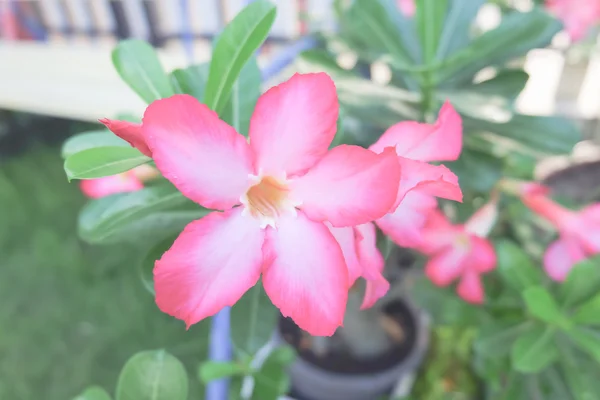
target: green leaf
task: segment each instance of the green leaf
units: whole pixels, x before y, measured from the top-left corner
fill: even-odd
[[[72,400],[111,400],[111,396],[102,388],[97,386],[93,386],[88,388],[82,393]]]
[[[459,49],[463,48],[470,43],[471,37],[470,31],[474,20],[480,8],[485,2],[485,0],[450,0],[447,15],[445,19],[437,52],[437,59],[441,60],[447,57]]]
[[[586,301],[596,294],[600,291],[600,257],[596,257],[579,263],[574,266],[569,273],[566,280],[560,287],[559,296],[560,302],[563,306],[568,307],[574,306]]]
[[[523,291],[530,287],[537,285],[542,281],[543,275],[540,269],[535,266],[532,261],[523,250],[514,243],[507,240],[502,240],[497,242],[495,246],[498,260],[497,269],[506,284],[513,289],[519,292]]]
[[[199,206],[185,197],[170,184],[158,184],[135,192],[118,194],[88,202],[79,215],[78,229],[82,239],[90,243],[116,243],[124,241],[132,241],[147,242],[153,239],[162,239],[167,235],[179,232],[187,223],[204,216],[211,211]]]
[[[153,276],[153,272],[156,261],[161,258],[164,253],[171,247],[177,237],[178,236],[170,236],[165,239],[152,246],[139,264],[140,272],[140,276],[143,286],[154,296],[155,294]]]
[[[200,364],[198,372],[200,381],[205,384],[213,380],[224,378],[237,375],[242,375],[246,373],[246,368],[238,362],[223,362],[207,361]]]
[[[276,400],[281,396],[287,393],[290,387],[289,377],[285,367],[295,360],[295,352],[290,346],[283,346],[273,350],[258,371],[253,374],[254,378],[254,387],[251,400]]]
[[[131,145],[108,130],[100,130],[96,131],[91,131],[78,134],[71,137],[64,142],[61,151],[62,158],[67,158],[76,153],[89,149],[100,147],[113,147],[117,146],[124,147],[131,147]]]
[[[266,0],[259,0],[252,3],[242,10],[228,25],[220,35],[215,45],[211,62],[209,76],[206,87],[204,103],[219,114],[223,110],[230,96],[230,92],[242,69],[266,38],[273,23],[276,15],[276,7]]]
[[[136,149],[130,146],[128,147],[110,146],[112,147],[99,147],[91,148],[72,154],[65,160],[64,167],[66,173],[69,180],[76,179],[91,179],[118,174],[150,161],[150,158],[142,154]]]
[[[246,354],[254,355],[256,351],[266,344],[270,339],[277,324],[279,313],[277,309],[271,302],[264,290],[260,280],[256,285],[246,292],[242,298],[231,308],[231,329],[232,341],[236,348]]]
[[[209,63],[202,63],[204,64],[193,65],[187,68],[174,70],[171,74],[171,81],[177,93],[184,94],[188,94],[203,102],[204,100],[205,89],[208,78],[209,67]]]
[[[255,57],[252,57],[244,66],[240,73],[239,77],[235,82],[231,90],[231,95],[227,104],[221,114],[221,118],[235,128],[241,134],[248,137],[250,120],[261,91],[261,74]]]
[[[561,24],[555,19],[540,9],[536,8],[528,13],[513,12],[505,16],[498,27],[485,33],[471,41],[469,45],[455,53],[440,65],[441,76],[440,81],[454,77],[459,80],[469,80],[477,71],[486,66],[493,65],[501,65],[514,58],[522,55],[534,48],[545,47],[562,28]]]
[[[596,331],[583,327],[576,327],[566,333],[572,341],[582,350],[586,352],[596,360],[596,362],[600,363],[600,332]]]
[[[172,96],[174,93],[170,83],[169,78],[162,67],[158,58],[154,50],[151,45],[143,41],[134,39],[129,39],[119,43],[112,52],[112,57],[113,63],[117,71],[123,80],[148,104],[159,99]]]
[[[570,390],[575,400],[596,400],[596,394],[600,392],[600,383],[597,378],[595,370],[598,366],[592,365],[592,362],[586,358],[578,357],[577,350],[569,346],[561,346],[560,351],[560,367],[570,388]]]
[[[572,317],[572,321],[579,324],[598,326],[600,326],[600,294],[597,294],[589,300],[581,305],[575,312]]]
[[[474,345],[475,350],[483,354],[487,357],[499,357],[509,354],[513,344],[518,337],[532,327],[532,322],[528,321],[519,323],[510,322],[508,323],[498,322],[491,323],[482,326]]]
[[[428,66],[436,57],[439,44],[448,6],[448,0],[416,0],[416,11],[417,31],[420,42],[423,55],[423,63]]]
[[[494,96],[495,95],[504,97],[511,100],[515,100],[524,88],[529,78],[529,74],[521,69],[503,69],[498,72],[496,76],[492,78],[473,85],[466,86],[464,90],[475,92],[484,95]]]
[[[548,290],[540,286],[533,286],[524,290],[522,293],[526,305],[530,314],[544,322],[558,325],[565,328],[569,328],[569,322],[562,313],[557,303]]]
[[[511,350],[511,357],[513,368],[522,373],[530,373],[539,372],[554,362],[558,357],[558,351],[554,342],[555,336],[554,328],[542,326],[537,326],[530,329],[519,337],[514,344]]]
[[[188,376],[182,363],[175,357],[163,350],[145,351],[138,353],[129,359],[123,368],[119,376],[116,389],[116,400],[187,400],[188,392]]]
[[[488,192],[497,182],[501,177],[503,165],[501,160],[488,154],[478,151],[470,149],[465,149],[460,157],[457,161],[445,164],[459,177],[459,181],[463,190],[472,190],[480,192]]]

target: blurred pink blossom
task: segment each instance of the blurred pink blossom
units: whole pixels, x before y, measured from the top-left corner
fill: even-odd
[[[583,39],[591,28],[600,21],[600,0],[546,0],[546,7],[559,18],[563,23],[565,28],[573,41],[577,41]]]
[[[415,0],[397,0],[397,5],[403,14],[409,17],[411,17],[415,15],[416,9]]]

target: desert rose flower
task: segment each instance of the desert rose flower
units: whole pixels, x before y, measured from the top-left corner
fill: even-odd
[[[433,283],[439,286],[446,286],[458,279],[457,292],[461,298],[470,303],[479,304],[483,303],[485,295],[481,279],[482,274],[492,271],[496,265],[496,256],[494,248],[489,241],[485,238],[493,226],[497,218],[497,210],[496,201],[493,200],[480,209],[463,225],[452,225],[441,212],[437,211],[431,213],[423,230],[423,236],[424,240],[419,250],[430,257],[425,267],[425,274]]]
[[[577,41],[585,37],[590,28],[591,28],[600,21],[600,0],[546,0],[546,7],[559,18],[573,41]]]
[[[157,304],[161,310],[183,320],[189,326],[235,303],[261,276],[266,293],[283,314],[292,318],[299,327],[314,335],[330,335],[342,324],[348,293],[348,269],[341,248],[326,224],[334,227],[355,226],[380,218],[388,211],[395,201],[400,174],[400,167],[393,149],[377,154],[359,147],[343,145],[327,150],[336,132],[338,104],[335,86],[327,74],[295,75],[289,80],[269,90],[259,98],[251,119],[248,140],[219,118],[216,113],[189,95],[179,95],[156,101],[147,108],[142,123],[141,136],[161,173],[185,195],[205,207],[219,210],[189,224],[155,266],[154,277]]]
[[[144,187],[144,182],[157,176],[158,172],[153,168],[144,164],[124,173],[93,179],[88,179],[80,181],[80,188],[84,195],[90,198],[99,198],[118,193],[130,192],[140,190]]]
[[[547,187],[533,183],[521,185],[521,198],[524,204],[536,213],[551,223],[559,231],[559,239],[550,244],[544,255],[544,267],[547,273],[553,280],[564,281],[574,264],[600,252],[600,203],[593,204],[578,211],[569,210],[553,201],[548,197],[549,191]]]
[[[450,161],[458,159],[462,148],[462,122],[460,116],[454,109],[448,101],[441,109],[436,123],[432,125],[410,121],[401,122],[389,128],[370,149],[378,154],[390,146],[395,148],[402,172],[395,204],[390,213],[376,221],[379,228],[401,247],[418,247],[422,242],[421,230],[428,216],[437,206],[436,196],[462,202],[462,195],[457,176],[442,164],[438,166],[427,163],[433,161]]]

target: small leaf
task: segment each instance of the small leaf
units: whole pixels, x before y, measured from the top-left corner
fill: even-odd
[[[237,132],[247,137],[249,132],[249,126],[251,117],[258,99],[261,93],[261,74],[255,57],[252,57],[242,69],[238,78],[231,89],[231,95],[227,104],[220,115],[221,119],[227,122],[236,129]]]
[[[503,240],[496,243],[496,251],[498,259],[498,265],[497,269],[506,284],[516,291],[520,292],[532,286],[537,285],[542,282],[543,276],[539,268],[535,267],[532,261],[523,250],[514,243],[507,240]]]
[[[526,85],[529,78],[529,74],[521,69],[503,69],[498,72],[496,76],[488,80],[465,87],[465,90],[475,92],[484,95],[498,95],[513,100],[517,98]]]
[[[201,102],[204,101],[205,87],[208,79],[209,63],[202,63],[204,64],[193,65],[187,68],[174,70],[171,74],[171,80],[178,94],[188,94],[194,97]]]
[[[537,326],[530,329],[519,337],[514,344],[511,350],[511,357],[513,368],[520,372],[527,373],[539,372],[554,362],[558,357],[558,352],[554,343],[555,335],[554,328],[542,326]]]
[[[421,45],[423,56],[423,63],[428,66],[435,59],[439,44],[448,6],[448,0],[416,0],[416,11],[417,31]]]
[[[93,386],[88,388],[81,394],[74,398],[73,400],[111,400],[110,395],[102,388],[97,386]]]
[[[503,165],[501,160],[488,154],[478,151],[469,149],[465,149],[460,157],[457,161],[449,163],[445,163],[459,178],[460,183],[463,190],[467,189],[482,192],[489,192],[501,177]]]
[[[243,365],[236,362],[224,362],[206,361],[201,364],[198,371],[199,379],[205,384],[213,380],[224,378],[237,375],[241,375],[245,374],[246,370]]]
[[[482,353],[487,357],[497,357],[509,354],[511,348],[516,339],[523,333],[532,327],[532,322],[526,321],[527,322],[516,323],[512,322],[508,323],[502,323],[498,322],[491,324],[484,325],[480,330],[478,337],[474,343],[474,347],[478,352]]]
[[[145,351],[138,353],[128,360],[120,374],[116,389],[116,400],[187,400],[188,392],[188,376],[182,363],[175,357],[163,350]]]
[[[91,179],[114,175],[130,170],[135,167],[150,161],[150,158],[143,155],[136,149],[132,147],[123,147],[113,146],[111,147],[101,147],[91,148],[72,154],[65,160],[64,167],[66,173],[69,180],[76,179]]]
[[[154,245],[148,252],[141,261],[139,265],[140,271],[140,276],[143,286],[153,295],[155,295],[153,276],[153,272],[156,261],[160,259],[165,252],[172,246],[177,236],[170,236]]]
[[[236,348],[242,351],[246,354],[252,355],[269,341],[277,324],[279,313],[277,309],[271,302],[265,292],[261,280],[249,290],[244,295],[231,309],[231,331],[232,341]]]
[[[78,134],[71,137],[64,142],[61,151],[62,158],[67,158],[74,154],[88,149],[100,147],[113,147],[117,146],[124,147],[131,147],[131,145],[108,130],[100,130],[96,131],[91,131]]]
[[[468,45],[471,40],[471,29],[476,16],[480,8],[485,2],[485,0],[451,0],[449,3],[448,12],[444,22],[437,53],[437,59],[440,60],[444,59],[458,50]]]
[[[567,334],[571,340],[577,344],[577,346],[590,355],[596,360],[596,362],[600,363],[600,332],[595,331],[587,328],[581,327],[575,327],[574,329],[570,330]]]
[[[598,294],[589,300],[581,305],[575,312],[572,317],[572,321],[579,324],[598,326],[600,326],[600,294]]]
[[[174,93],[170,83],[169,78],[162,67],[155,51],[150,44],[140,40],[134,39],[130,39],[121,42],[116,46],[112,53],[112,58],[115,68],[123,80],[148,104],[156,100],[172,96]]]
[[[265,40],[276,16],[276,9],[273,4],[265,0],[259,0],[253,2],[242,10],[227,26],[219,36],[214,47],[210,68],[208,81],[206,86],[204,103],[220,114],[229,99],[232,88],[244,66]]]
[[[569,273],[565,282],[560,286],[559,297],[563,306],[568,307],[574,306],[586,301],[599,292],[600,288],[600,257],[596,257],[579,263],[574,266]]]
[[[563,315],[552,295],[544,288],[540,286],[532,286],[523,291],[522,295],[527,306],[529,312],[534,316],[542,321],[552,324],[557,324],[563,326],[568,322]]]
[[[290,346],[283,346],[273,350],[258,371],[254,372],[254,387],[251,400],[276,400],[282,395],[288,392],[290,384],[289,377],[285,368],[288,365],[295,359],[295,352]]]

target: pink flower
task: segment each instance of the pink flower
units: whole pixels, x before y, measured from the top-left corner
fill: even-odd
[[[462,122],[460,116],[447,101],[440,110],[438,121],[433,125],[425,124],[412,121],[401,122],[389,128],[370,149],[378,154],[391,146],[395,148],[402,170],[396,202],[391,212],[376,222],[380,229],[398,245],[404,247],[415,247],[421,244],[421,230],[428,216],[438,205],[434,196],[462,202],[462,195],[456,175],[443,165],[430,165],[428,161],[449,161],[458,159],[462,148]]]
[[[584,38],[589,30],[600,20],[600,0],[546,0],[546,5],[549,10],[556,15],[563,23],[565,28],[574,42]]]
[[[132,170],[116,175],[93,179],[81,180],[80,187],[84,195],[90,198],[100,198],[118,193],[130,192],[140,190],[144,187],[144,181],[155,178],[158,172],[153,168],[147,165],[140,165]]]
[[[126,121],[122,121],[105,119],[100,119],[99,121],[120,138],[128,142],[131,146],[136,148],[143,154],[149,157],[153,156],[142,134],[142,124],[134,123]]]
[[[541,185],[530,183],[521,186],[521,198],[524,204],[533,211],[553,224],[559,232],[560,237],[547,248],[544,257],[544,267],[548,275],[556,281],[564,281],[573,266],[577,263],[593,255],[600,253],[600,203],[593,204],[577,212],[564,208],[547,197],[549,189]]]
[[[360,225],[383,216],[394,203],[400,174],[397,158],[392,149],[378,155],[361,147],[344,145],[327,150],[336,132],[338,104],[335,86],[327,74],[295,75],[286,82],[269,90],[259,98],[250,124],[249,141],[220,119],[216,114],[191,96],[178,95],[152,103],[144,114],[141,137],[151,153],[157,167],[183,194],[205,207],[220,210],[189,224],[155,266],[154,277],[157,304],[161,310],[183,320],[189,326],[235,303],[261,276],[266,293],[283,314],[292,318],[301,328],[314,335],[330,335],[342,324],[348,292],[348,268],[340,246],[328,228]]]
[[[411,17],[415,15],[416,9],[415,0],[397,0],[397,6],[405,16]]]
[[[424,241],[420,248],[422,252],[430,257],[425,267],[425,273],[432,282],[439,286],[447,286],[455,280],[460,279],[457,289],[459,296],[469,303],[481,304],[484,300],[484,290],[481,280],[481,274],[492,271],[496,265],[496,255],[493,247],[489,241],[485,238],[493,226],[497,217],[496,203],[494,199],[479,210],[463,225],[452,225],[441,212],[436,211],[431,214],[423,230]]]

